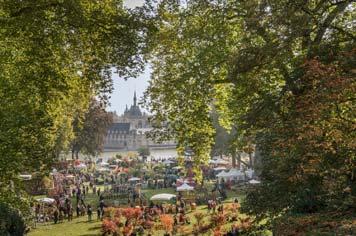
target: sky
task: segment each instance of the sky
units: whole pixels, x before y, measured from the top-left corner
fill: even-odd
[[[124,112],[126,104],[130,107],[133,102],[133,97],[134,91],[136,91],[138,99],[142,98],[144,92],[148,85],[149,78],[150,76],[150,72],[147,65],[146,69],[138,78],[130,78],[126,81],[118,76],[117,74],[113,74],[114,90],[112,94],[111,93],[110,105],[108,108],[109,111],[115,111],[119,114],[122,114]],[[125,0],[124,3],[125,6],[130,8],[144,4],[144,0]]]

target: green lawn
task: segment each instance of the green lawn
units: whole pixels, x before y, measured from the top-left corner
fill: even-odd
[[[72,222],[65,221],[62,223],[57,224],[51,223],[41,224],[43,223],[37,225],[37,228],[30,231],[29,236],[96,236],[100,235],[101,222],[96,220],[96,216],[94,213],[94,220],[89,223],[86,216],[77,218],[74,218]]]
[[[88,222],[86,216],[84,217],[75,218],[72,222],[65,221],[56,225],[52,223],[45,224],[38,224],[37,228],[32,230],[28,236],[48,236],[46,235],[55,236],[101,236],[100,230],[101,222],[96,220],[96,214],[94,214],[92,222]],[[171,188],[166,188],[162,189],[147,189],[143,190],[143,191],[148,199],[152,197],[153,195],[163,193],[169,193],[176,194],[175,189]],[[192,224],[186,227],[191,229],[192,225],[196,222],[193,216],[193,213],[198,212],[207,212],[207,208],[204,204],[204,206],[200,206],[193,212],[189,212],[188,215],[191,220]],[[92,194],[88,194],[86,198],[86,203],[92,204],[95,208],[98,201],[98,197]],[[225,202],[230,202],[233,198],[238,197],[239,199],[243,198],[243,195],[233,192],[228,191],[228,195],[229,199]],[[163,235],[163,232],[160,231],[153,234],[158,236]],[[223,226],[227,229],[231,227],[231,222]],[[73,204],[75,201],[73,198]],[[211,235],[210,233],[205,235]]]

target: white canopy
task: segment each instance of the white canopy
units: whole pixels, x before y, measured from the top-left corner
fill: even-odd
[[[190,191],[194,190],[194,187],[191,186],[186,183],[184,183],[180,186],[176,188],[178,189],[175,190],[180,191]]]
[[[237,177],[245,175],[240,171],[236,169],[230,169],[228,173],[227,174],[232,177]]]
[[[83,163],[81,163],[77,165],[74,167],[77,169],[85,169],[87,166]]]
[[[221,177],[221,178],[225,177],[229,177],[229,176],[228,172],[223,171],[221,172],[215,176],[217,177]]]
[[[101,162],[99,165],[103,167],[105,166],[109,166],[109,163],[105,162]]]
[[[173,169],[178,170],[183,168],[180,166],[176,166],[171,169]]]
[[[50,198],[44,197],[46,198],[41,198],[36,200],[43,203],[46,203],[51,204],[55,202],[55,199],[51,198]]]
[[[74,178],[75,176],[70,174],[65,176],[67,178]]]
[[[98,168],[97,171],[102,172],[110,172],[110,169],[106,168]]]
[[[31,180],[32,179],[32,175],[28,175],[22,174],[24,175],[19,175],[20,178],[26,180]]]
[[[215,164],[225,165],[229,164],[229,162],[222,159],[218,159],[213,162]]]
[[[253,179],[248,182],[251,184],[257,184],[262,183],[260,181]]]
[[[173,164],[174,162],[169,160],[165,160],[164,162],[163,160],[163,164],[170,165],[168,164]]]
[[[254,173],[254,170],[252,169],[248,169],[247,171],[246,169],[246,174],[248,178],[252,178]]]
[[[226,170],[226,168],[224,167],[217,167],[213,169],[215,170],[213,171],[217,171]]]
[[[176,195],[172,194],[163,193],[161,194],[157,194],[151,197],[150,200],[155,201],[153,200],[168,201],[176,197]]]
[[[129,178],[128,181],[139,181],[142,179],[135,177],[131,177],[133,178]]]

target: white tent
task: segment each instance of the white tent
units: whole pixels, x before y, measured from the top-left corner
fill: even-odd
[[[253,178],[254,172],[254,170],[252,169],[247,169],[249,170],[245,170],[247,171],[245,172],[247,176],[249,179]]]
[[[128,181],[139,181],[142,179],[135,177],[131,177],[133,178],[129,178]]]
[[[191,186],[186,183],[184,183],[180,186],[176,188],[178,189],[175,189],[180,192],[181,191],[190,191],[194,190],[194,187]]]
[[[46,198],[41,198],[36,200],[43,203],[46,203],[51,204],[55,202],[55,199],[51,198],[50,198],[44,197]]]
[[[183,168],[180,166],[176,166],[171,169],[173,169],[178,170]]]
[[[226,168],[224,167],[217,167],[213,169],[215,170],[213,171],[219,171],[226,170]]]
[[[223,165],[228,165],[229,163],[229,162],[222,159],[219,159],[215,160],[214,164]]]
[[[244,173],[239,170],[235,169],[229,169],[231,170],[227,173],[229,176],[231,178],[239,180],[245,180],[245,176]]]
[[[216,177],[223,178],[229,177],[229,176],[228,172],[223,171],[221,172],[220,173],[216,175]]]
[[[248,182],[251,184],[257,184],[262,183],[260,181],[253,179]]]
[[[84,169],[88,167],[83,163],[80,163],[80,164],[75,166],[76,169]]]
[[[108,166],[109,166],[109,163],[105,162],[101,162],[99,165],[103,167]]]
[[[155,200],[164,201],[168,201],[174,198],[176,198],[176,195],[172,194],[162,193],[164,194],[157,194],[151,197],[150,200],[154,201]]]
[[[32,175],[28,175],[22,174],[24,175],[19,175],[20,178],[24,180],[31,180],[32,179]]]
[[[68,178],[75,178],[75,176],[73,175],[69,174],[64,177]]]
[[[174,163],[174,162],[169,160],[165,160],[164,162],[163,160],[163,164],[169,165]]]
[[[100,172],[110,172],[110,169],[106,168],[98,168],[97,171]]]

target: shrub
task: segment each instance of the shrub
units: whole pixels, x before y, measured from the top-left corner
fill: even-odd
[[[174,221],[172,216],[171,215],[163,214],[159,216],[161,217],[160,218],[163,228],[164,226],[164,230],[168,233],[172,231],[173,229],[173,225]]]
[[[9,235],[14,236],[21,236],[25,234],[26,226],[25,221],[23,217],[19,211],[15,209],[4,203],[0,203],[0,235],[4,235],[5,236]]]
[[[104,219],[102,223],[102,229],[103,235],[110,234],[114,234],[116,233],[118,228],[115,222],[109,219]]]

